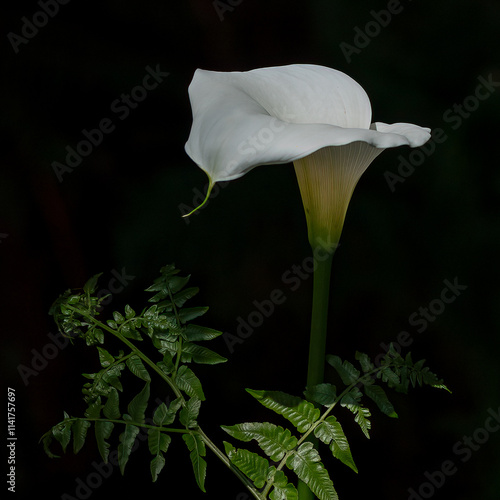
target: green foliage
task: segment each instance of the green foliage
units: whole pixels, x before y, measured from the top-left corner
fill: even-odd
[[[204,484],[206,475],[207,464],[203,457],[206,456],[206,449],[204,441],[198,433],[190,433],[188,434],[183,434],[183,438],[190,452],[190,456],[196,481],[200,489],[204,492],[206,492]]]
[[[414,363],[409,353],[404,359],[391,347],[378,366],[365,354],[357,352],[355,358],[360,367],[331,354],[327,360],[338,376],[338,380],[305,388],[304,398],[279,391],[247,390],[250,395],[266,408],[272,411],[279,422],[246,422],[221,428],[231,437],[254,446],[254,450],[238,448],[224,441],[225,453],[217,448],[202,430],[198,422],[205,395],[202,384],[196,373],[196,365],[214,365],[225,362],[225,358],[201,344],[219,338],[221,331],[192,323],[207,312],[207,307],[184,307],[199,291],[197,287],[187,287],[191,276],[180,276],[174,265],[161,268],[160,275],[146,291],[152,293],[146,306],[138,312],[128,305],[101,321],[102,301],[96,294],[99,275],[92,277],[81,290],[69,290],[56,300],[50,310],[61,332],[72,339],[79,338],[96,351],[100,368],[94,373],[84,373],[82,392],[85,408],[82,417],[74,417],[65,412],[63,420],[42,436],[44,450],[51,457],[56,457],[50,447],[56,440],[64,452],[72,445],[73,453],[79,453],[89,435],[94,434],[102,460],[107,463],[111,448],[117,449],[118,464],[122,475],[130,459],[138,436],[143,432],[151,457],[149,468],[153,482],[166,468],[166,457],[173,439],[180,434],[188,450],[196,484],[205,492],[207,446],[241,479],[254,498],[261,500],[298,500],[298,492],[293,480],[301,480],[319,500],[334,500],[338,498],[333,482],[321,458],[326,446],[333,458],[358,473],[347,438],[333,410],[345,408],[351,412],[364,435],[369,439],[371,428],[371,412],[367,402],[391,418],[397,418],[397,414],[386,393],[386,388],[405,393],[411,387],[426,385],[448,390],[441,380],[426,367],[423,360]],[[170,388],[172,396],[152,409],[150,394],[158,378]],[[107,342],[111,337],[121,342],[122,349],[115,352],[114,344]],[[149,342],[148,351],[155,354],[151,357],[137,346]]]
[[[328,472],[321,460],[319,447],[315,447],[312,441],[313,436],[328,447],[333,456],[357,474],[358,470],[352,455],[347,438],[340,423],[331,413],[338,406],[347,408],[354,415],[354,419],[366,437],[369,438],[371,411],[363,402],[364,395],[377,406],[381,412],[390,417],[397,418],[395,410],[380,382],[397,391],[406,392],[410,385],[427,385],[448,390],[444,384],[420,361],[414,364],[409,353],[404,359],[391,347],[377,368],[367,354],[356,353],[356,359],[360,365],[360,370],[348,361],[343,361],[337,356],[328,356],[327,361],[335,370],[345,388],[339,394],[336,386],[326,383],[306,388],[305,399],[278,391],[246,390],[264,406],[284,418],[293,425],[294,429],[287,429],[272,423],[250,422],[222,427],[230,436],[244,442],[255,440],[266,457],[244,449],[235,449],[230,443],[225,443],[226,453],[231,461],[257,488],[261,488],[262,497],[274,500],[288,500],[297,499],[297,491],[282,471],[285,466],[307,485],[319,500],[337,500],[338,496]],[[278,464],[270,467],[267,457]]]
[[[175,381],[178,387],[188,395],[192,397],[196,397],[200,400],[204,402],[205,398],[200,380],[196,376],[190,368],[184,365],[179,368]]]
[[[252,423],[244,423],[231,426],[222,426],[223,429],[234,438],[247,442],[252,440],[256,440],[260,447],[273,461],[280,461],[288,451],[295,448],[297,444],[297,440],[288,429],[284,429],[271,423],[266,423],[254,422]]]
[[[319,454],[311,442],[303,442],[294,453],[289,456],[286,465],[296,473],[299,479],[306,483],[314,494],[321,500],[337,500],[338,497],[331,480],[327,471],[321,462]]]
[[[214,365],[227,361],[224,357],[198,343],[210,341],[220,336],[222,332],[190,322],[208,312],[208,307],[182,307],[200,291],[195,287],[186,287],[191,276],[180,276],[175,266],[167,266],[161,269],[160,275],[146,291],[154,293],[148,300],[149,304],[139,313],[127,304],[122,312],[114,310],[106,320],[100,320],[102,298],[96,296],[99,274],[92,277],[81,290],[68,290],[55,301],[50,312],[63,335],[84,340],[87,346],[95,346],[101,368],[96,373],[84,373],[83,398],[87,406],[82,417],[73,417],[64,412],[64,420],[55,426],[42,437],[44,448],[50,457],[57,457],[50,449],[52,441],[57,441],[65,452],[72,439],[75,454],[81,450],[92,426],[100,455],[107,463],[111,446],[117,446],[119,468],[123,475],[139,432],[147,433],[148,448],[152,456],[150,467],[152,481],[157,480],[165,465],[165,456],[174,435],[181,434],[189,450],[196,480],[203,492],[206,471],[205,442],[197,421],[202,402],[205,398],[201,382],[190,365],[195,364]],[[152,374],[159,376],[170,388],[174,397],[170,403],[163,402],[154,410],[152,418],[148,417]],[[121,402],[133,379],[143,381],[142,389],[126,403]],[[148,338],[157,354],[157,361],[148,357],[135,344]],[[104,346],[107,334],[123,342],[124,349],[114,353]],[[119,432],[114,445],[109,442],[117,428]],[[123,414],[120,407],[127,408]],[[124,373],[132,374],[125,378]]]
[[[312,404],[298,397],[294,396],[278,391],[256,391],[248,389],[246,390],[258,400],[261,404],[270,409],[283,416],[293,424],[300,433],[307,431],[311,426],[320,417],[320,411]]]
[[[273,478],[273,484],[272,482],[273,489],[268,496],[272,500],[298,500],[298,492],[294,485],[288,482],[288,479],[282,470],[277,470]]]
[[[330,445],[330,449],[334,457],[338,459],[353,470],[354,472],[359,473],[354,461],[349,446],[348,442],[341,425],[334,416],[329,416],[320,423],[314,430],[314,435],[320,440],[327,445]]]
[[[262,488],[266,482],[270,472],[273,471],[274,467],[270,467],[268,460],[255,453],[242,449],[237,450],[229,442],[224,442],[225,450],[231,462],[239,468],[243,473],[249,477],[257,488]]]
[[[125,414],[124,418],[125,422],[130,422],[125,425],[124,430],[119,437],[120,443],[118,447],[118,464],[120,468],[122,475],[129,458],[136,438],[140,431],[139,427],[133,424],[131,418]]]
[[[104,420],[96,420],[95,423],[95,434],[98,447],[101,457],[106,464],[108,461],[109,451],[110,445],[107,440],[109,439],[114,428],[114,423],[110,421]]]

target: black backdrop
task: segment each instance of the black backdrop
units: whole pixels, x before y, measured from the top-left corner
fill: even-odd
[[[352,199],[339,251],[335,257],[328,351],[353,359],[356,348],[375,356],[404,330],[410,336],[415,357],[425,357],[453,390],[452,395],[426,389],[393,398],[400,418],[397,422],[375,413],[371,442],[353,425],[345,424],[360,474],[332,463],[333,479],[341,498],[409,498],[411,487],[423,498],[499,499],[500,434],[489,415],[499,413],[499,211],[498,128],[500,74],[498,28],[500,4],[492,0],[311,2],[243,0],[161,2],[154,0],[55,3],[33,2],[10,3],[2,15],[2,131],[0,256],[3,379],[17,392],[17,497],[104,498],[109,494],[173,497],[200,498],[181,441],[174,443],[165,469],[156,485],[151,483],[145,444],[131,458],[124,478],[115,470],[94,471],[100,460],[93,444],[55,461],[47,458],[37,440],[65,411],[78,415],[84,408],[79,393],[82,372],[95,367],[95,352],[81,347],[48,348],[56,331],[47,312],[54,298],[67,288],[80,286],[91,275],[103,271],[102,287],[115,289],[110,307],[141,306],[141,295],[163,265],[174,262],[202,289],[196,303],[211,306],[204,323],[231,334],[274,289],[282,290],[287,299],[242,343],[230,350],[222,338],[215,347],[230,359],[227,364],[199,369],[208,399],[202,414],[203,425],[220,445],[225,437],[217,425],[270,417],[244,392],[245,387],[277,389],[300,393],[304,383],[312,279],[305,279],[292,291],[283,274],[303,264],[309,254],[303,210],[291,165],[261,167],[219,191],[205,208],[186,221],[181,215],[203,192],[207,179],[183,151],[192,118],[186,89],[196,68],[229,71],[301,62],[321,64],[344,71],[361,83],[371,97],[374,121],[406,121],[430,127],[438,134],[419,154],[403,148],[382,153],[362,178]],[[206,498],[245,500],[242,486],[209,454]],[[93,136],[97,144],[67,172],[55,174],[53,162],[65,163],[68,146],[73,148],[105,120],[106,133]],[[465,287],[452,304],[438,303],[446,279]],[[159,71],[157,87],[146,92],[138,89],[149,68]],[[415,325],[413,313],[432,304],[435,314]],[[80,481],[92,483],[93,490],[76,490]],[[25,366],[39,373],[20,376]],[[449,475],[438,481],[443,463]],[[398,176],[389,187],[388,172]],[[122,101],[132,91],[136,101]]]

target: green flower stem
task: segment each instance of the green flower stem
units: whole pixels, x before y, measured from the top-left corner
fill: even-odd
[[[311,387],[318,384],[323,383],[325,366],[326,350],[327,326],[330,283],[331,273],[334,251],[330,251],[326,255],[322,252],[322,259],[315,257],[315,266],[313,280],[313,297],[311,327],[309,350],[307,381],[307,387]],[[299,481],[298,486],[299,500],[311,500],[315,498],[314,495],[305,483]],[[313,247],[314,256],[318,255],[317,249]],[[315,439],[310,439],[314,443]]]
[[[333,258],[333,252],[322,260],[315,259],[316,267],[314,271],[313,296],[312,314],[311,327],[307,381],[308,387],[323,383],[326,352],[327,324],[331,270]]]

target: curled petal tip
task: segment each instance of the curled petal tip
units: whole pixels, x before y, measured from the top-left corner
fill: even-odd
[[[211,179],[210,180],[205,198],[201,204],[196,207],[188,213],[182,215],[182,218],[187,218],[200,209],[208,202],[214,183]]]

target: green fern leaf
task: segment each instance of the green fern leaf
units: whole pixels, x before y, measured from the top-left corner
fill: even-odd
[[[203,341],[209,341],[223,334],[220,331],[205,327],[196,325],[190,323],[186,327],[183,333],[184,338],[188,341],[192,342]]]
[[[175,370],[175,366],[172,360],[173,359],[170,353],[165,351],[163,357],[163,361],[158,362],[157,365],[162,371],[168,375],[169,375]]]
[[[157,455],[168,450],[168,448],[171,442],[171,437],[163,432],[157,428],[150,428],[148,431],[148,446],[150,451],[153,455]]]
[[[148,372],[139,356],[134,355],[127,359],[126,364],[129,369],[134,375],[143,380],[147,382],[151,382],[151,378]]]
[[[101,397],[97,397],[94,401],[91,402],[89,406],[85,412],[85,417],[91,419],[95,419],[100,418],[100,413],[103,406],[101,403]]]
[[[91,277],[84,285],[83,290],[86,294],[91,295],[95,293],[99,277],[102,275],[102,272]]]
[[[366,373],[371,371],[374,370],[375,366],[371,361],[370,357],[366,354],[356,351],[355,355],[355,359],[360,363],[362,370]]]
[[[160,454],[153,458],[150,464],[150,469],[153,483],[157,481],[158,476],[164,467],[165,465],[165,458]]]
[[[191,275],[187,275],[189,276],[183,277],[175,276],[167,280],[168,285],[170,292],[170,293],[175,294],[177,293],[189,282]]]
[[[227,455],[231,462],[251,480],[255,483],[256,488],[262,488],[266,483],[270,466],[268,460],[262,457],[257,454],[244,449],[235,449],[230,443],[224,442],[225,450]]]
[[[371,428],[371,423],[369,419],[371,415],[369,409],[360,405],[355,405],[347,404],[341,406],[346,406],[355,416],[355,421],[360,427],[365,436],[370,439],[369,431]]]
[[[338,356],[334,355],[327,355],[327,361],[337,372],[346,386],[350,385],[354,383],[358,380],[360,376],[360,372],[347,360],[343,362]]]
[[[73,425],[74,421],[72,420],[66,420],[70,418],[65,412],[65,420],[54,427],[53,428],[52,433],[55,439],[60,443],[63,450],[65,453],[71,438],[71,429]]]
[[[105,369],[102,377],[102,381],[111,386],[115,388],[122,393],[123,389],[119,376],[121,376],[122,372],[125,368],[125,363],[119,363]],[[108,391],[109,393],[109,386]]]
[[[190,288],[186,288],[182,290],[174,295],[174,304],[178,307],[182,307],[188,300],[193,298],[200,290],[198,287],[192,287]],[[165,310],[170,311],[173,309],[171,301],[170,303],[170,307]],[[162,307],[162,302],[157,306]]]
[[[191,397],[196,397],[202,401],[206,400],[205,399],[201,383],[192,370],[185,365],[181,365],[179,369],[176,376],[175,381],[178,387]]]
[[[419,374],[420,376],[419,381],[420,385],[429,385],[434,388],[443,389],[451,393],[447,386],[444,384],[443,380],[438,378],[434,373],[432,373],[428,367],[420,367]],[[417,367],[417,362],[414,366]]]
[[[103,348],[96,346],[98,350],[99,354],[99,358],[101,366],[105,368],[109,366],[113,363],[114,363],[115,359],[108,351]]]
[[[91,423],[88,421],[83,419],[79,419],[75,421],[75,422],[72,428],[73,432],[73,450],[75,454],[79,452],[84,445],[87,434],[88,429],[91,427]]]
[[[363,395],[359,389],[357,388],[359,387],[353,387],[341,400],[341,406],[345,406],[349,404],[356,406],[359,406]]]
[[[137,325],[138,327],[138,323],[139,322],[135,321],[133,322],[129,322],[124,324],[120,326],[119,331],[122,336],[130,339],[142,341],[143,339],[139,332],[136,328]]]
[[[305,442],[299,447],[297,451],[288,458],[286,465],[296,473],[300,480],[302,480],[320,500],[338,500],[338,496],[327,471],[321,462],[320,456],[313,446],[312,442]]]
[[[223,357],[211,350],[206,348],[189,342],[185,342],[182,347],[183,358],[187,354],[190,359],[196,363],[203,364],[208,364],[212,365],[226,362],[227,358]]]
[[[110,444],[106,441],[110,436],[114,427],[114,423],[107,421],[97,421],[95,424],[95,432],[98,449],[101,456],[104,462],[106,463],[108,462],[109,450]]]
[[[146,383],[143,389],[133,399],[128,406],[128,411],[132,420],[137,423],[143,423],[145,416],[145,410],[146,410],[150,394],[150,384]]]
[[[125,318],[118,311],[114,311],[113,314],[114,321],[118,324],[121,324],[125,322]]]
[[[205,484],[206,470],[207,465],[205,460],[203,458],[206,454],[205,444],[199,434],[191,433],[187,434],[183,434],[183,438],[190,452],[190,456],[196,481],[200,489],[204,492],[206,492],[204,484]]]
[[[371,414],[368,408],[363,407],[359,407],[355,417],[355,421],[360,427],[363,432],[368,439],[370,438],[369,433],[370,428],[371,430],[371,423],[369,419]]]
[[[173,423],[176,417],[178,411],[182,406],[183,397],[179,397],[172,401],[169,406],[168,409],[167,413],[161,425],[169,425]]]
[[[336,392],[336,387],[328,383],[324,383],[307,388],[304,394],[308,400],[318,403],[325,406],[329,406],[336,402],[337,397]]]
[[[400,379],[398,375],[388,366],[382,366],[378,376],[381,377],[384,382],[388,383],[389,387],[399,386],[400,384]]]
[[[280,391],[261,391],[245,389],[264,406],[272,410],[281,415],[291,422],[297,429],[301,433],[306,432],[310,427],[320,417],[320,410],[311,403],[299,397],[293,396]]]
[[[120,442],[118,449],[118,465],[123,476],[125,467],[129,459],[131,451],[135,441],[140,429],[136,426],[131,424],[126,424],[125,429],[121,434],[119,438]]]
[[[192,396],[186,403],[185,407],[180,411],[179,418],[181,424],[188,428],[193,428],[197,426],[197,421],[198,415],[200,410],[201,402],[198,398]]]
[[[298,500],[298,492],[293,484],[289,483],[288,479],[284,473],[280,470],[275,473],[273,480],[273,489],[268,497],[272,500]]]
[[[149,299],[150,302],[158,302],[164,299],[170,295],[179,292],[188,282],[191,276],[183,277],[174,276],[179,273],[179,270],[174,269],[173,266],[166,266],[160,270],[161,276],[155,280],[154,284],[145,290],[149,292],[159,292]]]
[[[393,406],[390,402],[384,390],[380,386],[374,385],[365,385],[364,390],[365,394],[372,399],[383,413],[392,418],[399,418]]]
[[[52,429],[42,436],[41,440],[45,452],[49,458],[60,458],[60,456],[54,454],[50,449],[50,447],[53,441],[53,434]]]
[[[111,388],[111,390],[108,396],[106,403],[103,408],[103,412],[105,417],[109,419],[119,419],[121,415],[119,408],[119,393],[115,388]]]
[[[249,423],[244,423],[231,426],[221,426],[223,430],[235,438],[245,442],[249,442],[253,439],[257,441],[261,449],[270,457],[272,461],[278,461],[282,459],[285,453],[293,449],[297,444],[297,438],[291,435],[290,431],[274,424],[270,423],[251,422]]]
[[[186,323],[194,319],[203,315],[208,311],[209,307],[193,307],[189,308],[182,309],[178,312],[179,318],[182,324]]]
[[[452,391],[444,384],[443,383],[439,384],[440,383],[434,384],[434,383],[430,385],[434,388],[435,388],[444,390],[452,394]]]
[[[165,460],[163,454],[167,451],[171,441],[171,436],[161,432],[160,429],[154,428],[148,430],[148,446],[150,451],[154,456],[150,464],[150,469],[152,477],[152,481],[156,482],[159,474],[165,465]]]
[[[135,317],[136,313],[135,312],[130,305],[126,305],[124,310],[125,312],[125,316],[127,320]]]
[[[315,436],[324,443],[330,446],[333,456],[349,467],[358,474],[358,470],[354,462],[347,439],[341,425],[334,416],[330,416],[317,427],[314,432]]]
[[[162,426],[167,417],[168,413],[168,408],[166,404],[165,403],[161,403],[156,409],[153,416],[153,423],[158,426]]]

